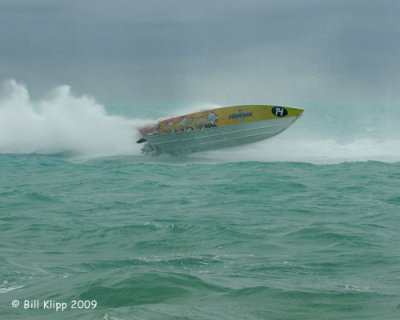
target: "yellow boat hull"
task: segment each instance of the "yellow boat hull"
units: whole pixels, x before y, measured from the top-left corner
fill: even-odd
[[[147,146],[144,147],[144,152],[159,154],[160,153],[178,154],[195,152],[232,147],[255,142],[269,138],[283,131],[302,115],[303,110],[296,108],[262,105],[243,105],[207,110],[161,121],[157,125],[144,128],[140,130],[142,137],[138,142],[147,142]]]

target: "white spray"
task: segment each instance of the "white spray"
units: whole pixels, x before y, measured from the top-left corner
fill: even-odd
[[[67,153],[82,156],[103,156],[140,154],[140,149],[135,142],[138,137],[137,128],[145,121],[136,119],[125,119],[121,117],[108,115],[103,107],[95,102],[92,98],[85,96],[77,97],[71,94],[69,86],[61,86],[52,91],[47,98],[39,101],[32,101],[26,88],[10,79],[3,86],[0,98],[0,153],[33,153],[44,154]]]

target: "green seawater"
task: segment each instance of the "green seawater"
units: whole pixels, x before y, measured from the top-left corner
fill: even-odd
[[[400,319],[400,164],[371,161],[321,165],[307,163],[238,161],[213,163],[186,158],[130,156],[101,157],[78,161],[62,155],[2,154],[0,158],[0,319],[313,319]],[[42,308],[45,300],[69,304],[64,311]],[[39,299],[39,308],[25,308],[24,304]],[[81,307],[72,308],[73,300],[81,301]],[[11,306],[14,300],[21,302],[18,307]]]

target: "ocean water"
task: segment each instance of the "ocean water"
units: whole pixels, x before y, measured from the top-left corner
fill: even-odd
[[[396,111],[390,105],[380,106],[382,111],[372,119],[365,115],[349,123],[348,114],[355,115],[360,107],[354,104],[344,112],[337,112],[344,104],[324,113],[320,102],[306,108],[303,117],[280,136],[245,148],[195,154],[181,157],[161,156],[156,158],[143,156],[135,143],[137,126],[151,120],[181,111],[172,104],[149,104],[145,107],[116,105],[101,106],[93,98],[74,96],[68,87],[60,87],[41,100],[33,101],[24,85],[11,81],[4,85],[0,101],[0,319],[338,319],[400,319],[400,144],[396,134],[397,126],[384,114]]]

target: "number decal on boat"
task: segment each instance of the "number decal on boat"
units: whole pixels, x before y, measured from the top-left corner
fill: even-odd
[[[275,116],[282,117],[286,116],[288,113],[288,112],[285,108],[281,107],[274,107],[273,109],[272,107],[272,112]]]

